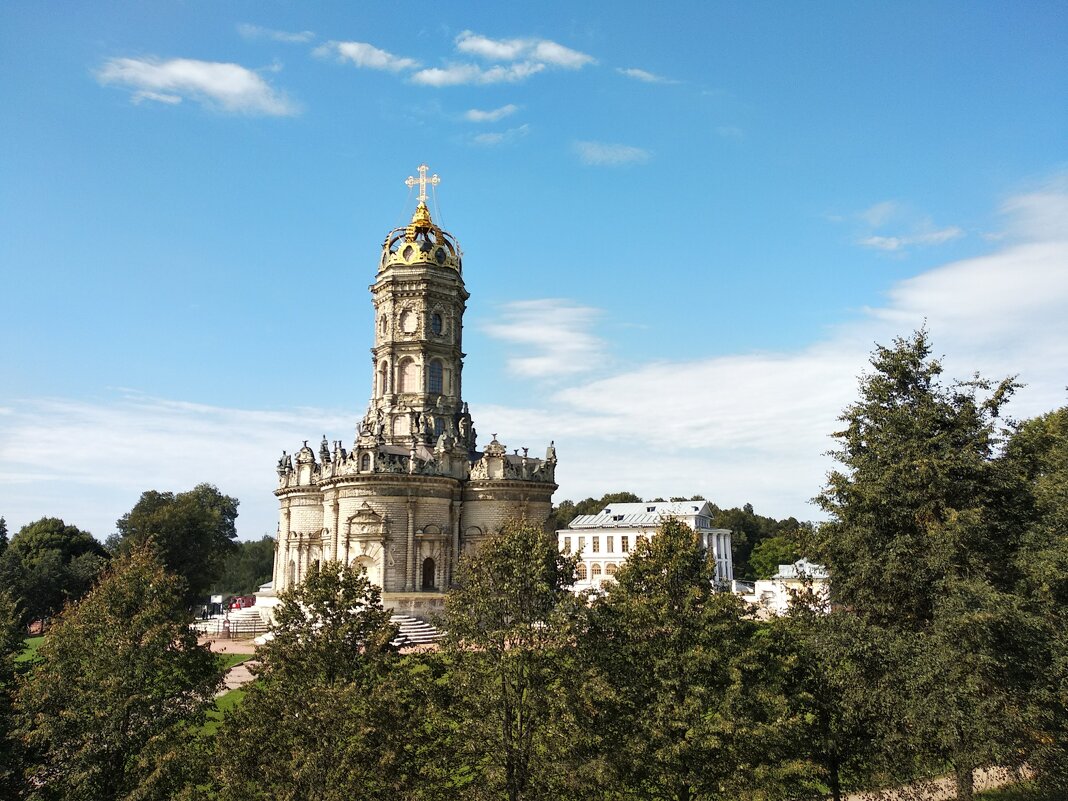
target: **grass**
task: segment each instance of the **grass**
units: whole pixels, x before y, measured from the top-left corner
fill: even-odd
[[[237,706],[243,699],[246,693],[244,688],[236,688],[216,698],[214,707],[208,711],[206,720],[200,731],[202,736],[213,736],[221,725],[225,712]]]
[[[1063,801],[1063,797],[1055,795],[1051,792],[1045,792],[1036,787],[1033,783],[1027,781],[980,793],[976,795],[977,801]]]
[[[253,654],[224,653],[219,655],[220,660],[224,672],[229,670],[234,667],[247,661],[253,657]]]
[[[37,636],[24,639],[24,649],[15,660],[18,662],[24,662],[29,661],[35,658],[38,649],[44,641],[45,636]]]

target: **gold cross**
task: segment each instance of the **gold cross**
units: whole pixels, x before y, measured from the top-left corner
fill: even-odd
[[[426,174],[428,170],[427,164],[423,164],[418,167],[419,177],[418,179],[412,176],[408,177],[405,182],[410,189],[417,183],[420,185],[420,194],[418,199],[421,203],[427,201],[426,189],[427,183],[434,187],[441,181],[436,173],[428,179]]]

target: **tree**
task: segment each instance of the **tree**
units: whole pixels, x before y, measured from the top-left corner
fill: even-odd
[[[275,538],[266,535],[261,540],[237,542],[235,550],[226,558],[220,575],[214,585],[216,591],[225,594],[247,595],[254,592],[272,577],[275,549]]]
[[[506,796],[511,801],[555,796],[565,760],[566,725],[556,704],[567,682],[566,658],[573,644],[574,626],[583,602],[568,589],[574,582],[576,559],[559,553],[554,537],[536,523],[513,520],[461,564],[457,582],[447,597],[445,623],[448,634],[445,647],[452,664],[451,674],[466,735],[465,750],[482,771],[479,789],[488,797]]]
[[[6,521],[4,517],[0,515],[0,556],[1,558],[9,543],[8,530]]]
[[[898,633],[870,624],[847,610],[836,609],[827,614],[819,600],[809,593],[794,598],[786,615],[772,618],[767,625],[771,639],[767,660],[775,665],[788,710],[776,739],[781,759],[805,759],[816,768],[811,780],[799,782],[790,797],[813,798],[828,789],[833,801],[840,801],[844,790],[894,784],[914,778],[899,768],[907,761],[898,757],[909,745],[902,742],[903,719],[898,710],[901,649]]]
[[[1033,715],[1028,763],[1036,772],[1038,781],[1054,795],[1068,795],[1068,406],[1022,423],[1009,442],[1008,455],[1033,489],[1035,504],[1033,519],[1027,529],[1017,560],[1020,576],[1019,593],[1043,626],[1042,666],[1031,689]]]
[[[235,551],[237,499],[222,494],[211,484],[199,484],[192,490],[177,495],[169,492],[145,491],[133,509],[116,523],[120,537],[115,547],[118,553],[125,553],[144,544],[150,544],[166,569],[182,577],[186,583],[185,602],[191,605],[204,596],[221,574],[226,558]]]
[[[5,586],[11,587],[21,611],[22,623],[54,616],[66,602],[80,598],[92,585],[107,560],[107,554],[102,545],[88,533],[57,518],[43,518],[23,527],[13,538],[0,558],[0,578]]]
[[[781,534],[761,540],[752,551],[749,560],[749,571],[756,579],[768,579],[776,573],[780,564],[793,564],[799,557],[796,543],[791,539]]]
[[[433,791],[449,793],[448,771],[437,772],[437,766],[448,758],[434,748],[435,737],[427,729],[427,714],[444,671],[432,658],[400,660],[391,641],[397,636],[388,612],[382,608],[379,588],[369,582],[365,573],[332,561],[296,587],[283,593],[275,610],[274,638],[260,649],[261,666],[241,705],[228,715],[217,738],[217,780],[221,799],[369,799],[434,798]],[[438,781],[425,780],[428,773]]]
[[[17,734],[29,751],[31,763],[28,772],[31,799],[164,799],[180,797],[198,783],[197,765],[187,757],[194,726],[201,722],[221,679],[217,660],[205,646],[198,646],[188,612],[181,602],[184,591],[183,580],[166,572],[151,552],[141,547],[112,563],[98,585],[77,604],[66,607],[38,652],[38,658],[18,692],[16,706],[19,722]]]
[[[16,685],[16,658],[24,646],[23,633],[14,599],[8,592],[0,591],[0,799],[12,799],[17,797],[16,790],[20,782],[19,770],[21,751],[19,744],[13,736],[14,719],[12,708]]]
[[[998,416],[1017,385],[1009,378],[997,384],[978,378],[944,387],[925,330],[895,341],[893,348],[878,346],[871,359],[873,371],[860,379],[860,399],[845,409],[834,456],[843,468],[830,473],[827,486],[816,501],[831,519],[814,531],[811,545],[832,576],[832,600],[854,611],[868,623],[910,634],[915,646],[902,681],[914,731],[932,758],[950,762],[957,775],[958,799],[971,799],[973,767],[1007,757],[1014,735],[1021,668],[1030,664],[1029,650],[1033,629],[1008,593],[1015,581],[1013,560],[1028,513],[1028,488],[998,450],[1006,435]]]
[[[734,595],[714,592],[715,570],[694,531],[678,521],[668,520],[651,540],[640,540],[604,597],[593,602],[588,629],[580,640],[581,662],[590,666],[590,674],[583,677],[584,701],[582,713],[577,715],[590,764],[604,766],[601,782],[623,797],[678,801],[742,798],[757,783],[763,748],[757,736],[768,713],[763,694],[754,690],[762,667],[751,647],[757,628]]]

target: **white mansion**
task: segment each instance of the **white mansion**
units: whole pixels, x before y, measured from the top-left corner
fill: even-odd
[[[550,515],[557,459],[551,443],[543,459],[528,455],[527,447],[510,454],[496,438],[479,451],[471,415],[462,395],[462,323],[468,295],[462,278],[463,256],[456,239],[434,223],[426,204],[426,187],[439,181],[423,165],[407,185],[419,185],[418,205],[408,226],[391,231],[385,238],[370,291],[374,310],[373,344],[370,354],[371,399],[350,449],[324,437],[317,451],[306,443],[293,455],[284,452],[277,465],[280,510],[272,589],[261,594],[269,606],[273,593],[291,587],[328,559],[362,566],[371,580],[382,587],[385,606],[421,615],[441,609],[445,590],[451,585],[459,556],[514,517],[543,522]]]
[[[558,546],[563,554],[580,553],[575,590],[595,589],[612,577],[640,538],[652,538],[665,519],[674,518],[687,525],[697,533],[710,556],[714,559],[717,584],[724,589],[729,589],[733,578],[733,566],[731,552],[731,530],[711,527],[712,510],[708,501],[616,503],[606,507],[597,514],[577,516],[566,528],[557,531]]]

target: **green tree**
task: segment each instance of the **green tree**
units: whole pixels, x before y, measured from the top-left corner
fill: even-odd
[[[513,521],[461,563],[457,582],[447,597],[445,624],[448,632],[445,648],[452,663],[451,673],[457,697],[457,714],[462,717],[465,736],[464,749],[482,773],[475,790],[487,798],[506,797],[509,801],[556,796],[566,758],[566,726],[557,703],[567,679],[566,658],[573,644],[574,624],[583,604],[569,589],[574,581],[576,558],[560,555],[554,537],[532,522]]]
[[[902,741],[903,718],[898,710],[901,652],[900,636],[896,632],[869,624],[848,610],[836,609],[827,614],[813,595],[794,598],[786,615],[772,618],[767,625],[771,638],[768,658],[778,670],[781,691],[787,702],[787,713],[774,738],[781,759],[804,759],[815,767],[811,780],[796,782],[789,797],[812,798],[827,790],[834,801],[840,801],[844,791],[903,782],[914,777],[908,770],[908,743]]]
[[[16,798],[21,777],[20,770],[21,747],[13,735],[14,719],[12,708],[16,686],[16,658],[24,646],[23,631],[14,599],[8,592],[0,591],[0,799],[6,800]]]
[[[760,541],[753,550],[749,558],[749,571],[756,579],[768,579],[776,573],[780,564],[791,564],[799,558],[796,544],[791,538],[781,535],[776,535]]]
[[[958,799],[971,799],[973,768],[1009,756],[1019,718],[1016,694],[1028,656],[1033,629],[1008,593],[1014,582],[1013,559],[1027,515],[1028,488],[998,449],[1006,435],[998,416],[1016,385],[1008,379],[996,385],[980,379],[944,386],[925,331],[919,331],[910,339],[897,339],[891,348],[879,346],[872,357],[873,371],[860,379],[860,399],[845,410],[834,456],[843,468],[832,472],[817,502],[831,519],[812,533],[813,555],[831,569],[833,599],[871,623],[911,634],[916,647],[902,683],[917,740],[933,757],[950,763],[957,774]]]
[[[199,779],[196,762],[188,757],[192,727],[201,721],[221,680],[216,659],[206,647],[198,646],[189,615],[181,600],[184,590],[182,579],[166,573],[151,552],[140,548],[113,562],[96,587],[76,605],[67,606],[38,652],[38,659],[18,691],[16,710],[19,718],[18,735],[30,752],[29,799],[176,799],[191,791]]]
[[[0,557],[0,577],[4,586],[12,588],[24,622],[47,618],[57,613],[67,601],[78,599],[87,592],[106,563],[107,554],[103,546],[88,533],[57,518],[43,518],[23,527],[12,539],[9,545]]]
[[[1009,444],[1008,456],[1018,467],[1032,488],[1035,502],[1033,521],[1028,527],[1017,561],[1021,577],[1019,593],[1040,620],[1043,628],[1042,666],[1031,689],[1034,728],[1031,734],[1028,764],[1037,771],[1038,780],[1053,794],[1068,796],[1068,406],[1022,423]]]
[[[263,584],[270,580],[272,575],[275,550],[275,538],[265,535],[261,540],[237,542],[235,550],[226,558],[220,575],[214,585],[215,591],[225,594],[247,595],[254,592]]]
[[[605,596],[593,602],[588,629],[580,640],[581,663],[591,667],[583,679],[583,708],[576,718],[583,727],[582,738],[591,770],[600,769],[599,782],[622,797],[677,801],[744,798],[769,777],[760,774],[763,748],[759,733],[770,715],[758,679],[762,667],[752,648],[756,627],[735,595],[714,592],[714,569],[694,531],[673,519],[663,524],[654,538],[639,541]]]
[[[6,521],[4,517],[0,515],[0,556],[1,558],[9,543],[8,530]]]
[[[328,563],[296,587],[283,593],[275,610],[274,638],[260,649],[261,666],[241,705],[228,714],[217,738],[216,771],[220,798],[247,801],[262,799],[403,799],[446,798],[456,790],[449,754],[437,746],[439,739],[431,724],[444,682],[444,666],[432,655],[400,658],[392,641],[397,635],[388,612],[382,608],[379,588],[369,582],[365,574],[338,563]]]
[[[117,553],[125,553],[144,544],[151,544],[166,569],[182,577],[186,583],[185,602],[190,605],[205,595],[221,574],[226,558],[235,551],[237,499],[222,494],[211,484],[199,484],[191,491],[176,494],[168,492],[147,491],[142,494],[137,504],[116,523],[120,538],[113,544]]]

